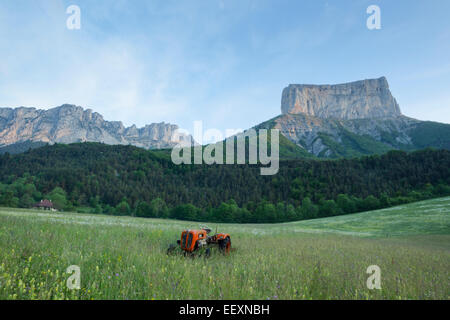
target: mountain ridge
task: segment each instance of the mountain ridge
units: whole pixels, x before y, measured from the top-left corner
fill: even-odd
[[[334,85],[291,84],[283,90],[281,100],[281,114],[252,128],[259,129],[280,129],[280,157],[284,159],[305,158],[327,158],[356,157],[374,154],[381,154],[394,149],[410,151],[431,147],[450,150],[450,124],[413,119],[402,114],[398,103],[390,91],[388,82],[385,77],[369,79]],[[48,143],[101,142],[107,144],[128,144],[147,149],[168,149],[180,143],[184,146],[196,144],[190,135],[174,135],[179,126],[166,123],[153,123],[138,129],[135,125],[126,128],[120,121],[106,121],[101,114],[78,106],[66,104],[49,110],[22,107],[16,108],[0,108],[0,153],[16,153]]]
[[[126,128],[121,121],[105,121],[102,115],[90,109],[85,109],[79,106],[65,104],[48,110],[24,107],[14,108],[0,108],[0,147],[27,142],[57,143],[92,142],[100,142],[108,144],[129,144],[148,149],[170,148],[181,142],[193,142],[192,137],[183,134],[174,135],[179,126],[165,122],[149,124],[139,129],[135,125]]]

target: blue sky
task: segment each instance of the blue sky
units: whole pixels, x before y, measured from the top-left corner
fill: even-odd
[[[212,0],[161,0],[157,1],[121,0],[1,0],[0,5],[0,107],[28,106],[47,109],[69,102],[101,113],[108,120],[121,120],[126,125],[135,124],[139,126],[154,122],[172,122],[191,131],[193,120],[203,120],[205,128],[244,129],[274,117],[280,113],[281,90],[290,83],[331,84],[386,76],[404,115],[420,119],[450,123],[450,0],[421,1],[358,1]],[[368,30],[366,26],[366,8],[373,3],[381,7],[381,30]],[[68,30],[66,8],[73,3],[81,8],[81,30]]]

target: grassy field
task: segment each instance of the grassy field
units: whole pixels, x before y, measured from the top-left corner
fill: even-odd
[[[381,210],[337,217],[273,225],[251,225],[223,224],[217,225],[219,231],[231,233],[233,247],[238,249],[228,256],[213,254],[210,259],[167,256],[165,252],[169,243],[174,243],[184,228],[198,228],[199,224],[179,221],[67,213],[56,213],[28,210],[0,208],[0,299],[450,299],[449,271],[450,267],[450,197]],[[77,264],[81,269],[81,290],[69,290],[66,285],[66,267]],[[368,290],[366,268],[371,265],[378,265],[381,269],[381,290]],[[217,224],[209,224],[214,230]]]

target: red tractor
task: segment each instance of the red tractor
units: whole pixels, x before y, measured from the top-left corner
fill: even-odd
[[[171,244],[168,249],[166,253],[170,254],[174,253],[178,246],[185,255],[189,255],[191,256],[204,254],[207,257],[209,257],[211,252],[211,247],[215,246],[219,248],[222,253],[227,254],[231,251],[231,239],[229,234],[223,233],[217,233],[213,236],[209,236],[211,229],[202,226],[201,230],[186,230],[181,233],[181,239],[177,241],[177,245]]]

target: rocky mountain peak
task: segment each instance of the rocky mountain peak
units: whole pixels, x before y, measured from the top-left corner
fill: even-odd
[[[174,134],[179,126],[163,123],[153,123],[142,128],[138,128],[134,125],[127,128],[119,121],[105,121],[102,115],[90,109],[85,109],[79,106],[69,104],[65,104],[58,107],[46,110],[22,107],[18,108],[0,108],[0,146],[26,142],[65,143],[83,142],[87,141],[94,142],[100,142],[108,144],[129,144],[145,148],[169,148],[178,144],[180,139],[187,143],[194,140],[189,136],[178,137]]]
[[[346,120],[353,119],[376,118],[389,118],[401,116],[399,105],[391,94],[387,80],[384,76],[377,79],[370,79],[341,84],[329,85],[291,84],[283,90],[282,96],[281,107],[282,114],[304,114],[320,118],[330,118]]]

